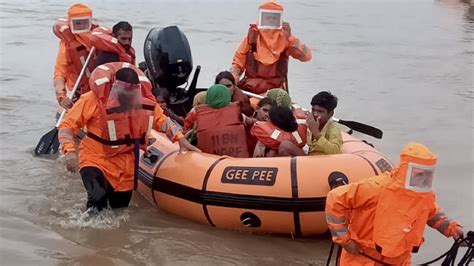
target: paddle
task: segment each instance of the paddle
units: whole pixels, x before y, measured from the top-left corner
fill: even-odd
[[[49,154],[53,154],[57,152],[59,148],[58,133],[58,128],[60,124],[66,113],[66,109],[62,111],[62,112],[54,128],[50,131],[44,135],[42,137],[36,147],[34,151],[35,155],[37,156]],[[70,95],[70,100],[75,94],[76,90],[77,90],[91,58],[95,50],[94,46],[90,51],[82,69],[76,81],[71,94]]]
[[[381,139],[383,135],[383,131],[379,129],[372,126],[361,123],[360,122],[343,120],[333,117],[332,118],[333,120],[352,129],[353,130],[372,136],[376,138]],[[263,96],[246,91],[242,90],[242,92],[248,96],[260,99],[264,99],[264,96]],[[308,110],[303,110],[306,111]]]

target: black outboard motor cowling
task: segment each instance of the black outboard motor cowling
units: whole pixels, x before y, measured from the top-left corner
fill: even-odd
[[[145,40],[144,49],[144,56],[148,70],[155,83],[160,87],[166,88],[171,92],[181,85],[186,83],[193,67],[190,47],[187,39],[183,32],[176,26],[170,26],[162,29],[156,28],[151,29]]]

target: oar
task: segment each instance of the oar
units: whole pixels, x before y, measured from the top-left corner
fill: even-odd
[[[58,128],[60,124],[66,113],[66,109],[64,109],[61,114],[54,128],[50,131],[44,135],[42,137],[36,147],[34,151],[36,156],[49,154],[53,154],[57,152],[59,148],[58,133]],[[95,50],[95,46],[90,51],[82,69],[76,81],[71,94],[70,95],[70,100],[75,94],[76,90],[77,90],[86,70],[90,60]]]
[[[333,120],[352,129],[353,130],[372,136],[376,138],[381,139],[383,135],[383,131],[379,129],[372,126],[368,125],[355,121],[351,121],[343,120],[333,117],[332,118]],[[248,96],[260,99],[264,99],[264,96],[246,91],[242,90],[242,92]]]

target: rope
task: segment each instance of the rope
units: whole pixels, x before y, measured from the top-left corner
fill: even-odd
[[[465,242],[468,248],[464,255],[461,259],[457,265],[462,266],[469,265],[474,259],[474,231],[469,231],[466,237],[462,237],[454,241],[454,242],[450,249],[438,257],[430,261],[420,264],[421,265],[429,265],[438,261],[445,258],[441,264],[443,266],[454,266],[458,252],[459,247]],[[361,255],[374,261],[382,265],[392,265],[372,257],[362,252]],[[335,243],[333,242],[331,246],[330,253],[326,265],[329,266]],[[338,265],[338,261],[340,256],[340,252],[339,251],[336,260],[336,265]],[[341,246],[338,247],[341,249]]]
[[[425,263],[420,265],[428,265],[438,261],[445,257],[441,265],[444,266],[454,266],[459,247],[462,243],[466,243],[468,248],[465,254],[461,259],[458,265],[462,266],[463,265],[468,265],[473,260],[474,252],[474,231],[469,231],[466,237],[458,238],[453,244],[449,250],[437,258]]]
[[[331,259],[335,244],[335,242],[332,242],[330,249],[329,254],[327,261],[326,266],[330,266]]]

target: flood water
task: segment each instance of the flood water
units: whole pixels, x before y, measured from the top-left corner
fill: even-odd
[[[0,0],[0,265],[77,265],[81,264],[186,265],[230,265],[234,264],[263,265],[324,265],[330,244],[326,238],[295,239],[226,231],[178,218],[157,209],[136,193],[129,209],[116,212],[110,211],[91,221],[82,216],[86,194],[78,174],[67,174],[59,159],[32,157],[32,151],[41,136],[54,127],[55,101],[52,83],[53,67],[59,42],[51,29],[56,18],[64,16],[71,1],[10,1]],[[468,230],[474,230],[473,204],[474,126],[473,46],[474,20],[470,20],[467,5],[453,1],[441,2],[430,0],[403,1],[355,0],[348,1],[290,0],[282,1],[285,7],[285,19],[291,23],[293,33],[313,49],[313,59],[310,63],[290,62],[289,87],[294,100],[303,106],[309,107],[310,97],[321,90],[329,90],[340,98],[336,116],[348,120],[355,120],[379,127],[385,132],[381,141],[360,134],[396,163],[398,154],[405,143],[415,141],[424,143],[439,155],[435,184],[438,202],[450,216],[458,220]],[[134,27],[133,45],[141,62],[144,38],[152,27],[178,25],[187,35],[192,49],[194,64],[203,66],[198,86],[207,87],[219,71],[229,68],[234,52],[247,30],[248,24],[256,21],[258,1],[183,0],[177,1],[123,1],[101,0],[84,2],[93,8],[95,17],[101,25],[110,26],[121,20],[128,20]],[[452,241],[427,228],[424,246],[412,261],[420,263],[439,255],[450,247]]]

